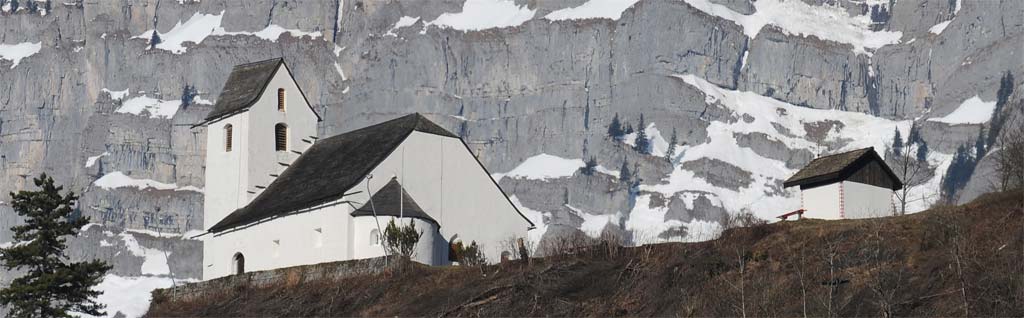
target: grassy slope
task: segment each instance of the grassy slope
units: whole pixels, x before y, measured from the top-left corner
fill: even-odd
[[[220,295],[190,302],[154,301],[149,316],[514,316],[743,316],[880,316],[886,312],[895,315],[963,316],[1007,316],[1024,314],[1024,219],[1022,209],[1023,192],[987,195],[967,205],[939,208],[908,216],[866,220],[821,221],[807,220],[728,230],[721,239],[699,243],[670,243],[631,248],[597,248],[574,255],[477,268],[454,267],[433,268],[411,264],[404,269],[383,274],[299,285],[282,284],[269,288],[235,288]]]

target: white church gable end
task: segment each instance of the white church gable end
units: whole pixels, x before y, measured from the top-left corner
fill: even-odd
[[[429,265],[449,265],[449,240],[455,237],[466,243],[477,241],[490,261],[497,261],[510,239],[524,237],[532,225],[513,205],[460,138],[416,113],[339,135],[321,139],[316,136],[319,117],[310,107],[283,60],[276,59],[235,66],[213,109],[201,125],[207,130],[206,187],[204,226],[208,232],[204,237],[204,280],[244,272],[380,256],[384,255],[382,232],[389,221],[405,224],[414,223],[423,234],[411,259]]]

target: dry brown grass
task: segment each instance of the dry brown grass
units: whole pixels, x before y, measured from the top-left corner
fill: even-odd
[[[149,316],[751,316],[1013,316],[1024,312],[1024,192],[991,194],[964,206],[943,207],[912,215],[866,220],[821,221],[805,220],[730,229],[717,240],[698,243],[668,243],[629,248],[566,242],[562,255],[474,268],[460,267],[430,267],[412,264],[380,274],[294,285],[280,284],[265,288],[239,287],[216,295],[186,302],[155,298]]]

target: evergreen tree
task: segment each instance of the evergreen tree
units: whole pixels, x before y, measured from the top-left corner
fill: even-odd
[[[956,151],[953,160],[947,170],[945,176],[942,180],[941,187],[942,194],[945,199],[950,200],[954,199],[957,192],[962,189],[967,183],[976,165],[976,159],[972,157],[969,148],[961,144]]]
[[[1003,109],[1014,89],[1014,78],[1011,72],[1007,71],[1001,79],[999,88],[997,91],[997,99],[990,123],[987,144],[991,145],[995,143],[1004,122],[1006,118],[1004,118]]]
[[[665,155],[667,161],[671,162],[674,156],[676,150],[677,142],[678,144],[677,136],[677,132],[675,128],[673,126],[672,134],[670,138],[669,144],[667,149]]]
[[[629,167],[628,162],[624,156],[624,158],[623,163],[622,163],[619,174],[619,181],[625,184],[631,184],[631,179],[632,175],[630,170]]]
[[[35,0],[30,0],[26,2],[26,7],[29,12],[29,13],[33,13],[33,14],[38,12],[38,5]]]
[[[986,135],[985,131],[984,126],[982,126],[976,139],[975,144],[975,157],[978,162],[984,156],[986,152]]]
[[[927,143],[922,141],[917,149],[916,157],[918,162],[925,162],[927,161],[928,149],[928,145]]]
[[[624,134],[630,134],[634,132],[634,128],[633,128],[632,124],[628,123],[627,122],[626,127],[624,130]]]
[[[593,175],[596,169],[597,164],[596,157],[592,157],[585,162],[585,166],[581,169],[583,174],[588,175]]]
[[[187,109],[187,107],[192,105],[196,96],[199,94],[196,89],[193,85],[186,84],[183,89],[183,92],[181,98],[181,106],[183,109]]]
[[[78,197],[72,192],[61,194],[63,187],[55,185],[52,178],[43,174],[33,182],[41,190],[11,193],[11,205],[16,213],[25,218],[25,224],[11,227],[15,244],[9,247],[0,249],[0,260],[6,270],[24,270],[26,274],[13,280],[8,287],[0,290],[0,304],[9,308],[8,317],[70,317],[70,311],[97,316],[105,315],[103,305],[96,303],[94,298],[102,293],[91,289],[101,282],[105,274],[111,267],[100,260],[70,263],[66,261],[66,236],[75,236],[84,225],[88,224],[90,217],[73,217]]]
[[[899,129],[897,129],[899,128],[895,129],[895,133],[892,147],[894,152],[895,156],[899,156],[902,154],[903,146],[903,142]]]
[[[923,142],[923,141],[920,136],[919,129],[916,123],[912,123],[909,134],[908,138],[908,142],[909,144],[913,144]]]
[[[632,172],[633,173],[631,187],[634,188],[640,187],[639,186],[642,180],[639,175],[640,175],[640,170],[639,163],[634,163],[634,168]]]
[[[9,2],[11,13],[16,13],[19,7],[19,3],[18,0],[12,0]]]
[[[611,124],[609,125],[608,132],[609,136],[616,139],[620,139],[624,135],[623,130],[620,119],[618,114],[616,113],[612,120]]]
[[[650,141],[645,131],[645,122],[643,114],[640,115],[638,128],[633,148],[636,151],[642,154],[650,154]]]
[[[46,0],[44,4],[44,9],[46,10],[47,14],[52,13],[52,0]]]
[[[155,48],[158,44],[162,42],[162,41],[157,31],[154,28],[150,41],[150,49],[151,49]]]

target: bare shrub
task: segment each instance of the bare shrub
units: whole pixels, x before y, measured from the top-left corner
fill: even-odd
[[[726,214],[721,222],[724,229],[728,229],[757,226],[767,224],[767,221],[758,217],[747,209],[744,209],[736,214]]]
[[[992,154],[995,165],[995,169],[998,179],[997,188],[1002,191],[1006,191],[1016,189],[1024,186],[1024,120],[1017,120],[1015,125],[1011,127],[1005,127],[998,147]]]
[[[460,265],[471,266],[479,266],[487,264],[487,259],[480,246],[475,241],[471,241],[470,245],[466,246],[460,241],[453,243],[451,252],[453,257]]]
[[[411,222],[407,225],[397,226],[393,218],[389,222],[384,232],[384,242],[387,249],[391,255],[412,256],[413,252],[423,233],[415,228],[415,222]]]

